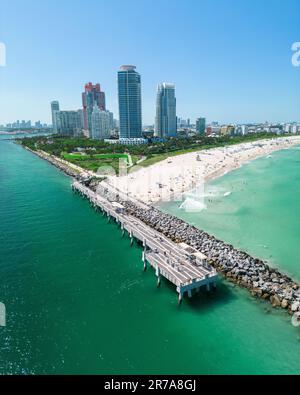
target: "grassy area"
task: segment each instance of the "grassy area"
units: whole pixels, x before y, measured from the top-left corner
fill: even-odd
[[[115,171],[117,175],[119,172],[119,159],[125,159],[128,166],[129,162],[128,154],[95,154],[83,155],[79,153],[61,153],[62,158],[85,169],[90,170],[95,172],[99,171],[99,168],[106,167],[112,167]]]
[[[42,150],[56,156],[61,157],[83,168],[95,171],[102,166],[112,166],[118,173],[119,165],[119,159],[124,157],[128,161],[128,155],[131,155],[133,165],[143,157],[147,158],[138,165],[145,167],[152,165],[169,157],[175,156],[191,152],[248,142],[258,141],[264,139],[283,137],[268,133],[260,133],[258,134],[251,134],[244,136],[218,136],[220,137],[197,136],[185,138],[172,138],[162,142],[153,141],[148,144],[137,146],[127,146],[116,144],[111,144],[98,140],[93,140],[86,138],[71,138],[59,136],[38,136],[29,138],[27,137],[19,140],[21,144],[35,150]],[[80,147],[85,153],[85,155],[75,152]]]

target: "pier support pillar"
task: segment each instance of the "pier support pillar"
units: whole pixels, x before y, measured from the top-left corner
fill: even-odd
[[[161,278],[160,274],[157,278],[157,288],[160,288],[161,284]]]
[[[190,288],[188,291],[188,297],[191,298],[192,298],[192,291]]]
[[[161,276],[160,269],[157,265],[156,269],[157,283],[157,284],[158,289],[161,285]]]
[[[209,282],[206,286],[206,289],[208,293],[210,290],[210,284]]]
[[[178,295],[178,304],[181,305],[182,304],[183,296],[182,292],[179,292]]]

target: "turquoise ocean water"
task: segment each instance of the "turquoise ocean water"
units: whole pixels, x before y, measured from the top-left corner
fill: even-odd
[[[142,273],[141,250],[138,246],[131,248],[128,238],[122,239],[116,224],[108,224],[102,216],[95,213],[86,201],[72,194],[69,179],[53,167],[10,141],[0,140],[0,301],[5,303],[7,311],[7,326],[0,329],[0,373],[48,374],[81,373],[193,373],[197,374],[288,373],[300,373],[300,329],[292,327],[289,316],[282,312],[270,311],[269,305],[252,299],[247,292],[220,280],[217,292],[209,295],[204,293],[178,308],[176,290],[166,282],[157,290],[153,271]],[[258,256],[268,260],[300,280],[299,235],[300,149],[275,153],[272,158],[257,160],[209,185],[210,199],[207,210],[191,214],[178,209],[178,204],[169,204],[163,208]],[[224,198],[226,191],[232,193]]]

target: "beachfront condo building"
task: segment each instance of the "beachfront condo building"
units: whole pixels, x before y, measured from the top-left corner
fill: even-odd
[[[81,123],[80,114],[76,111],[57,111],[56,114],[57,130],[58,134],[66,136],[71,137],[77,136],[81,134]]]
[[[101,111],[106,111],[105,94],[101,89],[100,83],[94,85],[90,82],[85,85],[84,91],[82,94],[83,117],[84,130],[89,130],[91,134],[92,120],[92,114],[95,103]]]
[[[112,122],[113,117],[112,113],[108,111],[100,110],[98,106],[95,103],[94,108],[92,114],[92,119],[91,138],[94,139],[100,140],[109,139],[110,137],[111,131],[113,127]]]
[[[155,136],[162,138],[175,137],[177,134],[177,127],[176,108],[175,85],[168,83],[162,83],[158,85],[157,93],[156,106],[155,133]]]
[[[119,110],[119,117],[120,121],[119,128],[119,135],[121,139],[142,138],[142,116],[141,93],[141,75],[136,71],[136,67],[131,65],[123,65],[118,72],[118,88]]]

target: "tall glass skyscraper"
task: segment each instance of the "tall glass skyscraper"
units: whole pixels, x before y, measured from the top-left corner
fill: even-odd
[[[201,134],[205,134],[206,126],[206,119],[204,118],[199,118],[197,119],[196,120],[196,129],[197,133]]]
[[[162,138],[173,137],[177,136],[177,127],[176,108],[175,85],[168,83],[163,83],[158,85],[156,108],[155,131],[155,136]]]
[[[141,138],[142,134],[142,119],[141,96],[141,76],[136,70],[136,66],[127,65],[121,67],[118,73],[118,87],[119,107],[120,129],[119,135],[121,139],[126,138]]]
[[[59,103],[58,101],[52,101],[51,104],[52,122],[52,127],[54,132],[56,132],[58,131],[57,126],[57,112],[61,111],[60,110]]]

